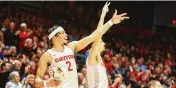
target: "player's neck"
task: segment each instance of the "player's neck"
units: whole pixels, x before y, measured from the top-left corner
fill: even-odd
[[[52,47],[52,49],[58,52],[63,52],[64,50],[64,45],[56,45]]]

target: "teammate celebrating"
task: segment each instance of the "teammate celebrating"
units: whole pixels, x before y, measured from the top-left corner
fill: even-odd
[[[59,85],[59,88],[78,88],[78,83],[77,70],[75,61],[74,57],[74,53],[75,53],[81,50],[91,43],[96,40],[106,32],[113,24],[117,24],[124,20],[129,18],[125,16],[126,14],[117,15],[117,11],[116,11],[111,19],[104,25],[94,31],[93,33],[86,37],[78,41],[73,41],[65,45],[67,42],[67,35],[62,27],[58,26],[53,26],[53,27],[49,29],[49,33],[48,37],[52,44],[53,45],[52,48],[47,50],[41,57],[39,62],[39,66],[37,72],[35,82],[35,87],[39,88],[48,87],[54,87]],[[61,68],[66,75],[67,79],[59,81],[54,77],[47,80],[44,80],[42,79],[48,67],[49,65],[51,68],[55,68],[57,67]]]
[[[90,50],[88,58],[86,62],[87,70],[87,81],[86,86],[89,88],[108,88],[108,81],[106,73],[106,68],[105,70],[104,64],[100,55],[101,53],[104,49],[104,45],[105,45],[103,41],[101,40],[101,36],[96,40],[94,41]],[[106,3],[103,8],[102,11],[101,17],[100,18],[99,23],[97,28],[98,28],[103,25],[105,16],[106,16],[106,14],[108,11],[109,10],[108,7],[110,4],[111,3]],[[116,13],[115,11],[115,13],[114,16]]]

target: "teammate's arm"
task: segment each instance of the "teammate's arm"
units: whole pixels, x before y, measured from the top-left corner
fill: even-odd
[[[81,50],[91,43],[96,40],[106,32],[113,24],[117,24],[121,22],[122,20],[130,18],[125,16],[127,13],[124,13],[120,15],[117,15],[117,10],[115,10],[115,12],[113,16],[110,20],[111,21],[109,21],[104,25],[94,31],[93,33],[86,37],[78,41],[74,41],[69,43],[68,46],[74,50],[74,52],[77,52]]]
[[[106,15],[106,14],[109,10],[108,6],[111,4],[107,2],[106,3],[103,8],[102,11],[99,22],[97,28],[101,27],[101,25],[102,27],[104,23],[104,19]]]
[[[88,58],[88,64],[91,65],[96,65],[98,61],[97,62],[98,58],[97,54],[98,56],[99,54],[97,53],[101,53],[98,51],[102,36],[100,37],[96,40],[94,41],[90,50],[90,52]],[[101,27],[102,25],[103,27],[104,19],[105,18],[107,11],[108,13],[108,7],[110,4],[111,3],[106,3],[103,8],[102,10],[102,14],[101,14],[99,22],[97,28]],[[96,57],[97,59],[95,59]]]
[[[51,59],[51,55],[48,53],[44,53],[41,57],[39,61],[39,66],[37,70],[35,82],[34,86],[36,87],[34,88],[44,88],[44,82],[43,78],[47,69],[49,63]],[[49,86],[54,86],[58,85],[58,81],[57,81],[53,79],[49,79],[51,80],[46,80],[46,85]]]

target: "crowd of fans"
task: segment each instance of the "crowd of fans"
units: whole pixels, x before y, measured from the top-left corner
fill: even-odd
[[[140,37],[137,35],[133,35],[133,39],[131,36],[115,36],[107,36],[112,34],[108,32],[105,38],[105,46],[106,48],[102,55],[103,60],[105,66],[107,70],[107,75],[109,83],[109,88],[162,88],[158,86],[162,86],[164,88],[176,88],[176,57],[174,56],[175,52],[174,42],[174,38],[167,38],[166,36],[153,38]],[[47,36],[47,29],[53,25],[52,21],[34,14],[27,12],[12,10],[12,8],[0,8],[1,13],[0,14],[0,63],[1,61],[0,70],[0,88],[33,88],[34,80],[39,60],[41,55],[49,48]],[[58,23],[63,26],[69,36],[69,41],[78,40],[88,35],[90,31],[96,28],[97,20],[89,20],[93,18],[80,6],[74,9],[72,8],[67,8],[62,5],[59,6],[62,8],[57,8],[61,13],[67,17],[67,20],[63,19],[59,20]],[[85,64],[89,49],[89,46],[82,50],[82,51],[75,55],[78,66],[78,72],[79,88],[85,88],[86,67]],[[48,79],[49,75],[45,74],[44,79]],[[171,41],[168,45],[168,41]],[[64,9],[68,9],[67,11]],[[74,12],[74,14],[71,13]]]

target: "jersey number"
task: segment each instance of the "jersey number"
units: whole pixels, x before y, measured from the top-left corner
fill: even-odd
[[[70,61],[66,61],[66,64],[68,64],[68,71],[72,71],[73,69],[71,67],[71,62]]]

